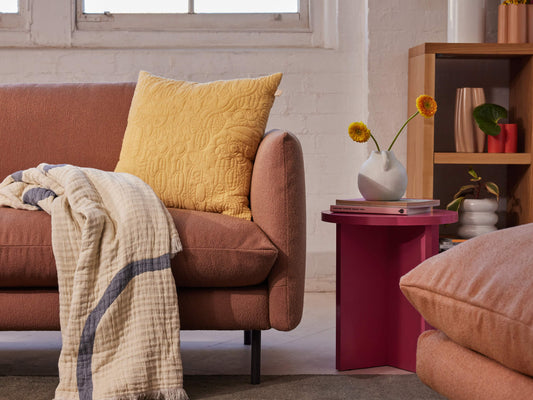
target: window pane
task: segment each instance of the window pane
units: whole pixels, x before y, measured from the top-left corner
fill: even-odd
[[[194,12],[197,13],[298,13],[298,0],[228,0],[224,1],[218,0],[194,0]]]
[[[103,13],[107,11],[114,13],[188,13],[188,0],[113,0],[84,0],[84,8],[83,12],[88,14],[93,13]]]
[[[19,9],[18,8],[18,0],[0,0],[0,13],[18,13]]]

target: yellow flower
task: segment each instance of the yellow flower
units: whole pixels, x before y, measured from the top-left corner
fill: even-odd
[[[426,118],[430,118],[436,113],[437,109],[437,104],[435,100],[431,96],[427,95],[420,95],[416,100],[416,106],[420,114]]]
[[[350,137],[355,141],[361,143],[367,142],[370,138],[371,137],[371,133],[367,126],[362,122],[354,122],[349,125],[348,132]]]
[[[396,134],[392,142],[386,151],[390,151],[400,134],[408,123],[419,114],[420,114],[427,118],[433,117],[437,110],[437,103],[430,95],[420,95],[416,100],[417,111],[411,115]],[[363,143],[368,141],[370,137],[374,142],[378,151],[380,151],[380,147],[376,139],[367,127],[363,122],[354,122],[349,125],[348,132],[350,136],[354,141]]]

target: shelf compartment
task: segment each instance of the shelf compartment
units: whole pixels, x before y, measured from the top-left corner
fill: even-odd
[[[516,165],[529,165],[531,162],[531,153],[468,153],[446,152],[436,152],[434,155],[434,164],[493,164]]]

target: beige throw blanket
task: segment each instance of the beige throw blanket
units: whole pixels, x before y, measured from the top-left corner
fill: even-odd
[[[57,266],[60,298],[60,318],[63,344],[59,362],[60,382],[55,395],[55,400],[188,399],[182,384],[182,369],[179,348],[179,321],[176,289],[170,267],[170,258],[181,249],[181,243],[170,215],[148,185],[132,175],[64,165],[42,164],[35,168],[17,172],[6,178],[0,185],[0,205],[29,210],[41,209],[51,214],[53,251]]]

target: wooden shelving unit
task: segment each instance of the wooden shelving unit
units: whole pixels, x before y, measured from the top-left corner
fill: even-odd
[[[500,154],[488,153],[467,153],[445,152],[434,152],[434,164],[485,164],[492,165],[496,164],[509,165],[527,165],[531,164],[531,154],[527,153],[504,153]]]
[[[506,217],[505,226],[533,222],[533,180],[532,155],[533,129],[533,44],[522,44],[424,43],[409,50],[408,116],[416,111],[415,100],[418,95],[427,94],[435,97],[440,108],[434,119],[416,118],[408,126],[407,147],[408,197],[421,198],[441,198],[441,204],[446,204],[447,200],[439,191],[453,180],[454,189],[465,183],[466,176],[457,176],[457,167],[471,165],[477,168],[488,168],[500,174],[504,173],[504,183],[499,185],[505,187]],[[456,87],[485,87],[488,102],[496,102],[509,109],[509,120],[518,124],[519,136],[519,153],[507,154],[471,153],[456,153],[453,144],[453,116]]]

